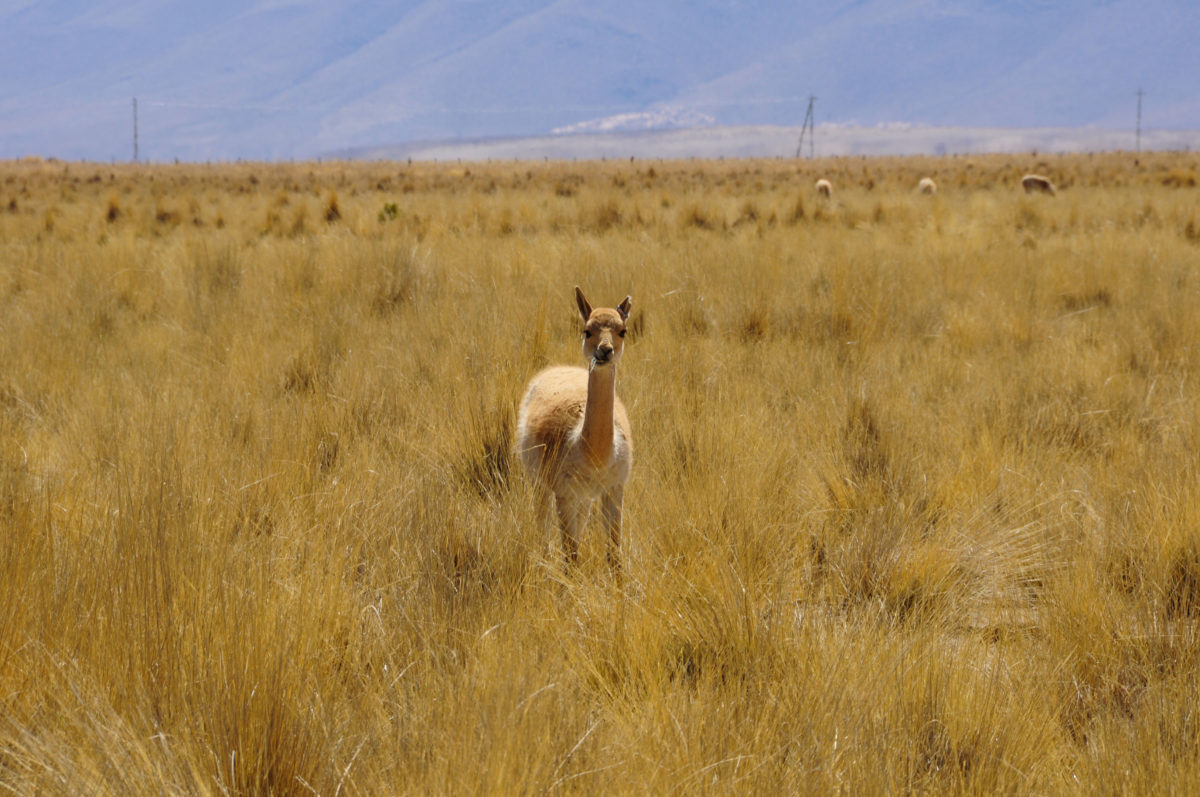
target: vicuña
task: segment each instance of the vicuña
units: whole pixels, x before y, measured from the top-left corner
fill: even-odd
[[[526,472],[538,486],[553,495],[561,531],[563,549],[568,567],[577,562],[580,530],[585,525],[593,500],[600,498],[608,532],[608,562],[615,576],[620,578],[620,543],[624,487],[632,467],[632,438],[626,410],[616,395],[617,366],[621,357],[632,300],[628,295],[616,308],[592,308],[578,286],[574,295],[583,321],[582,346],[587,368],[560,366],[547,367],[533,377],[522,400],[518,420],[516,448]]]

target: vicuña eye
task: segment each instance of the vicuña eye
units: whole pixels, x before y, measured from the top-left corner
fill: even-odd
[[[624,338],[626,335],[626,330],[622,329],[619,333],[619,337]]]

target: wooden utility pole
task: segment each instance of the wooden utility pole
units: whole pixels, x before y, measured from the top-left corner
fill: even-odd
[[[1137,92],[1137,116],[1136,139],[1136,151],[1140,153],[1140,136],[1141,120],[1142,100],[1143,92],[1140,87]]]
[[[139,159],[138,142],[138,121],[137,100],[135,96],[132,101],[133,115],[133,162],[137,163]]]
[[[810,148],[809,157],[812,158],[814,153],[815,136],[814,117],[813,108],[816,97],[810,94],[806,114],[800,135],[795,157],[801,157],[806,133],[807,131]]]

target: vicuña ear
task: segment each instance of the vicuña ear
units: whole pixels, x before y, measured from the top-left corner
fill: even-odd
[[[630,314],[632,301],[630,296],[626,296],[624,300],[616,308],[622,317],[623,320],[627,320]]]
[[[588,320],[592,312],[592,308],[584,296],[580,288],[576,285],[575,290],[575,295],[578,307],[582,317],[585,322]]]

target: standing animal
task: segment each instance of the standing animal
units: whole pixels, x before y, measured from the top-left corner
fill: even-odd
[[[935,195],[938,190],[936,182],[931,177],[923,177],[918,184],[918,189],[921,194]]]
[[[1027,174],[1022,178],[1021,183],[1026,193],[1029,194],[1035,191],[1039,191],[1055,197],[1056,191],[1054,184],[1047,178],[1043,176],[1034,174]]]
[[[624,487],[632,468],[633,442],[626,410],[616,394],[617,366],[621,357],[632,301],[628,295],[616,308],[592,308],[578,286],[574,292],[582,323],[582,350],[587,367],[552,366],[536,374],[529,384],[519,410],[515,449],[528,475],[539,488],[553,495],[567,567],[578,562],[579,535],[595,499],[600,499],[609,537],[607,559],[615,577],[620,578],[620,544]]]
[[[832,198],[833,188],[831,182],[827,179],[822,178],[816,181],[815,186],[817,193],[824,198]]]

